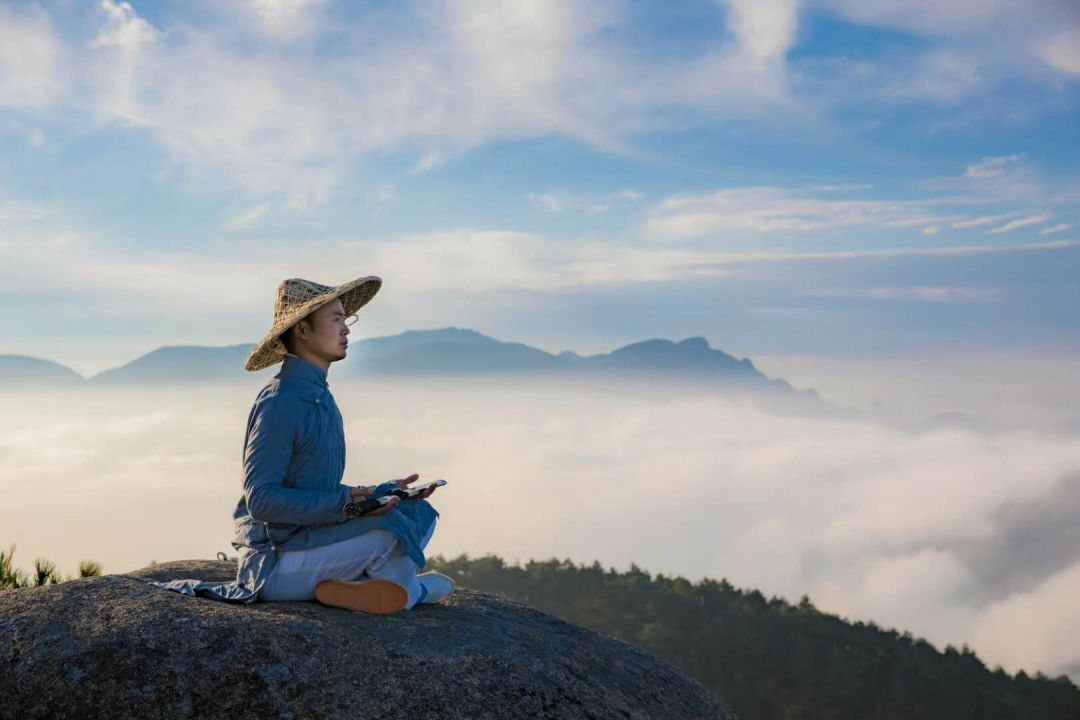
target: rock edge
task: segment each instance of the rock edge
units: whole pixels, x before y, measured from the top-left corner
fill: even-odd
[[[735,718],[728,708],[693,679],[647,652],[504,598],[459,587],[446,601],[387,616],[371,616],[306,602],[239,605],[183,596],[142,582],[187,577],[227,580],[235,576],[235,563],[193,560],[160,564],[130,573],[78,580],[47,587],[0,592],[0,718],[282,718],[600,718]]]

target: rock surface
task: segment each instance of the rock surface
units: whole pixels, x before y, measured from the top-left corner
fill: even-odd
[[[661,660],[621,642],[496,596],[460,588],[446,600],[389,616],[371,616],[312,603],[261,603],[238,605],[184,596],[141,582],[186,577],[226,580],[236,575],[233,562],[181,561],[152,566],[129,574],[70,581],[55,586],[0,592],[0,718],[349,718],[734,718],[728,709],[698,683]]]

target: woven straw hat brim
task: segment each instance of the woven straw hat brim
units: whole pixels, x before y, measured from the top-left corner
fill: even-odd
[[[269,332],[255,347],[250,354],[245,364],[245,370],[254,372],[264,369],[282,361],[287,353],[284,343],[280,339],[280,335],[318,308],[336,299],[341,299],[346,317],[352,315],[369,302],[380,289],[383,280],[376,276],[365,276],[340,285],[325,293],[320,294],[301,304],[289,309],[287,313],[277,318]]]

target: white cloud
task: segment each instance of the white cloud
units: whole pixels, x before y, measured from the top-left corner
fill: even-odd
[[[224,228],[238,230],[249,229],[257,225],[271,208],[271,204],[265,203],[248,208],[238,213],[226,221],[224,225]]]
[[[527,196],[529,200],[543,207],[552,212],[560,213],[567,209],[567,202],[554,193],[529,193]]]
[[[708,253],[635,248],[593,240],[570,243],[524,232],[457,229],[407,237],[388,243],[346,243],[340,251],[365,260],[366,266],[383,268],[394,276],[397,287],[404,293],[452,292],[478,294],[512,291],[554,292],[585,287],[671,281],[695,277],[719,277],[732,271],[711,262],[713,258]]]
[[[940,200],[876,200],[819,198],[796,189],[762,186],[720,190],[709,194],[670,197],[655,205],[648,214],[647,229],[662,236],[690,238],[727,233],[768,233],[780,231],[807,232],[842,227],[871,224],[899,227],[946,222],[952,218],[926,215],[928,207],[941,204]]]
[[[1080,74],[1080,22],[1077,27],[1064,30],[1055,33],[1041,43],[1038,49],[1039,54],[1043,60],[1056,69],[1072,74]]]
[[[101,11],[102,25],[97,35],[90,41],[89,47],[99,51],[87,59],[93,68],[89,81],[95,92],[100,111],[108,117],[114,117],[142,125],[149,124],[148,116],[141,106],[140,97],[139,76],[143,47],[156,41],[159,33],[147,21],[140,17],[129,3],[110,0],[102,0],[99,6]]]
[[[307,246],[299,258],[293,244],[273,246],[261,238],[232,242],[214,255],[174,252],[114,250],[76,233],[16,233],[0,238],[0,252],[18,258],[18,263],[0,265],[0,279],[10,290],[44,294],[58,292],[80,297],[84,307],[94,307],[110,314],[146,315],[179,312],[189,315],[245,314],[260,310],[267,288],[273,288],[285,277],[339,278],[343,256],[352,266],[372,269],[371,273],[394,278],[395,292],[410,296],[449,292],[475,296],[505,292],[556,292],[576,288],[627,285],[702,277],[719,277],[732,272],[709,253],[629,247],[597,240],[568,242],[524,232],[479,230],[464,228],[407,236],[391,241],[346,241]],[[263,206],[257,206],[235,217],[229,226],[237,230],[254,226],[264,214]]]
[[[965,229],[995,223],[1016,213],[1006,213],[995,215],[981,216],[952,223],[951,227],[955,229]]]
[[[957,302],[985,302],[997,299],[1000,291],[990,288],[945,287],[894,287],[859,289],[813,290],[808,295],[823,297],[840,297],[891,300],[911,300],[934,303]]]
[[[1025,592],[1017,593],[988,608],[975,622],[972,633],[974,645],[991,657],[1001,657],[1009,670],[1029,669],[1041,667],[1076,670],[1080,665],[1080,659],[1076,656],[1074,643],[1064,639],[1080,637],[1080,605],[1075,600],[1080,594],[1080,561]]]
[[[883,222],[883,225],[887,227],[906,227],[935,226],[939,224],[946,224],[962,219],[964,216],[946,216],[928,215],[924,216]],[[922,230],[924,234],[933,234],[926,232],[926,227]]]
[[[978,163],[967,167],[965,175],[970,178],[984,178],[997,177],[1005,173],[1008,166],[1016,163],[1022,159],[1023,154],[1013,154],[1013,155],[993,157],[985,157]]]
[[[326,0],[252,0],[251,2],[237,4],[238,8],[254,20],[253,27],[257,28],[264,36],[275,40],[292,41],[314,34],[318,31],[322,6],[326,5]]]
[[[769,233],[806,234],[846,227],[891,228],[919,228],[924,236],[936,235],[946,228],[965,229],[987,225],[1017,215],[1017,211],[972,217],[965,214],[942,214],[941,209],[1003,202],[1004,198],[1016,195],[1016,202],[1032,202],[1040,198],[1031,196],[1034,186],[1027,180],[1028,170],[1013,174],[991,172],[984,169],[977,172],[988,172],[976,193],[947,181],[939,184],[948,194],[922,199],[846,199],[833,195],[822,197],[806,189],[766,186],[730,188],[699,195],[674,195],[657,202],[647,212],[645,229],[660,239],[688,239],[709,237],[730,239]],[[1049,215],[1035,215],[1012,221],[990,232],[1002,233],[1046,221]],[[988,168],[1001,164],[983,162]]]
[[[965,608],[957,607],[957,596],[962,597],[970,578],[969,573],[954,553],[942,550],[923,548],[913,552],[890,556],[885,554],[874,563],[861,569],[862,579],[853,583],[838,582],[828,583],[823,600],[845,590],[854,596],[842,601],[850,607],[875,607],[880,615],[890,617],[894,626],[905,628],[915,626],[924,627],[924,631],[938,638],[940,644],[962,637],[955,628],[970,624],[972,613]]]
[[[950,49],[930,52],[917,57],[912,65],[898,72],[894,79],[882,87],[881,96],[895,100],[928,100],[944,103],[953,103],[969,97],[981,89],[986,83],[979,58],[967,52]]]
[[[439,152],[427,152],[418,158],[411,169],[413,173],[422,173],[439,166],[446,162],[447,158]]]
[[[1014,220],[1004,225],[990,230],[989,234],[997,234],[1009,232],[1026,227],[1043,223],[1050,219],[1051,215],[1039,215],[1037,216],[1030,216],[1025,218]]]
[[[967,0],[943,3],[926,0],[907,2],[900,0],[878,0],[874,2],[855,0],[821,0],[820,4],[844,18],[859,23],[911,32],[938,43],[950,41],[967,49],[977,68],[987,69],[1008,64],[1014,72],[1023,73],[1033,61],[1071,72],[1077,72],[1074,38],[1080,26],[1080,14],[1073,5],[1055,0],[1032,0],[1021,4],[1012,2]]]
[[[135,316],[171,312],[215,314],[221,312],[238,313],[250,310],[253,298],[261,296],[296,269],[296,262],[281,258],[264,257],[253,263],[250,256],[233,258],[200,256],[187,252],[132,251],[111,249],[77,233],[44,233],[12,232],[0,241],[4,255],[18,256],[18,262],[0,265],[0,279],[8,288],[29,294],[57,292],[79,298],[81,308],[93,308],[104,313]]]
[[[817,314],[819,315],[827,311],[817,308],[792,307],[749,307],[745,310],[751,314],[782,317],[794,317],[798,318]]]
[[[634,246],[593,238],[556,238],[525,232],[463,228],[405,236],[391,241],[347,240],[307,245],[299,256],[295,244],[273,244],[263,238],[240,236],[211,255],[169,251],[113,249],[80,234],[35,232],[15,229],[0,238],[0,252],[18,262],[0,265],[0,281],[13,292],[36,296],[59,293],[78,299],[80,307],[118,316],[161,316],[179,312],[184,317],[243,317],[261,311],[267,288],[274,288],[284,277],[341,278],[343,256],[351,267],[368,268],[367,273],[393,278],[396,297],[416,299],[447,293],[466,299],[510,293],[556,293],[593,288],[627,288],[639,283],[665,283],[732,275],[747,263],[860,260],[866,258],[958,256],[975,254],[1051,250],[1080,246],[1080,239],[1027,244],[809,252],[752,252],[732,253]],[[925,287],[905,290],[876,290],[877,296],[906,297],[928,302],[991,300],[983,289]],[[258,216],[259,205],[246,213]]]
[[[1068,230],[1074,226],[1068,223],[1062,223],[1048,228],[1044,228],[1039,231],[1039,234],[1043,235],[1052,234]]]
[[[604,195],[594,195],[574,194],[557,192],[537,193],[528,193],[527,198],[532,202],[554,213],[561,213],[568,210],[576,210],[591,215],[603,214],[615,208],[624,207],[636,203],[644,196],[635,190],[622,190],[617,192]]]
[[[1008,245],[976,245],[911,248],[905,247],[874,250],[810,251],[804,252],[763,252],[709,253],[712,263],[732,264],[756,262],[788,262],[806,260],[832,259],[837,260],[915,256],[959,256],[992,253],[1054,250],[1080,246],[1080,240],[1063,240],[1038,243],[1031,243]]]
[[[19,5],[0,4],[0,106],[20,110],[37,110],[49,106],[67,89],[60,69],[66,66],[67,60],[64,46],[54,31],[48,14],[37,4]]]
[[[785,54],[795,42],[798,20],[798,0],[730,0],[728,25],[737,38],[744,53],[754,61],[763,63],[783,60]]]
[[[100,4],[105,20],[105,25],[90,43],[90,47],[99,48],[107,47],[132,48],[154,40],[158,32],[145,20],[137,15],[133,7],[128,2],[116,2],[112,0],[103,0]]]
[[[806,189],[822,192],[851,192],[872,189],[875,185],[868,183],[852,183],[848,184],[812,185]]]

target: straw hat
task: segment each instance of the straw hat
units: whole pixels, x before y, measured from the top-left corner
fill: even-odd
[[[381,286],[382,280],[376,276],[365,276],[337,286],[328,286],[298,278],[285,279],[277,288],[273,325],[268,333],[255,347],[244,364],[247,371],[258,371],[282,361],[287,352],[284,344],[280,339],[280,335],[308,315],[327,303],[340,297],[346,317],[353,314],[372,299]]]

